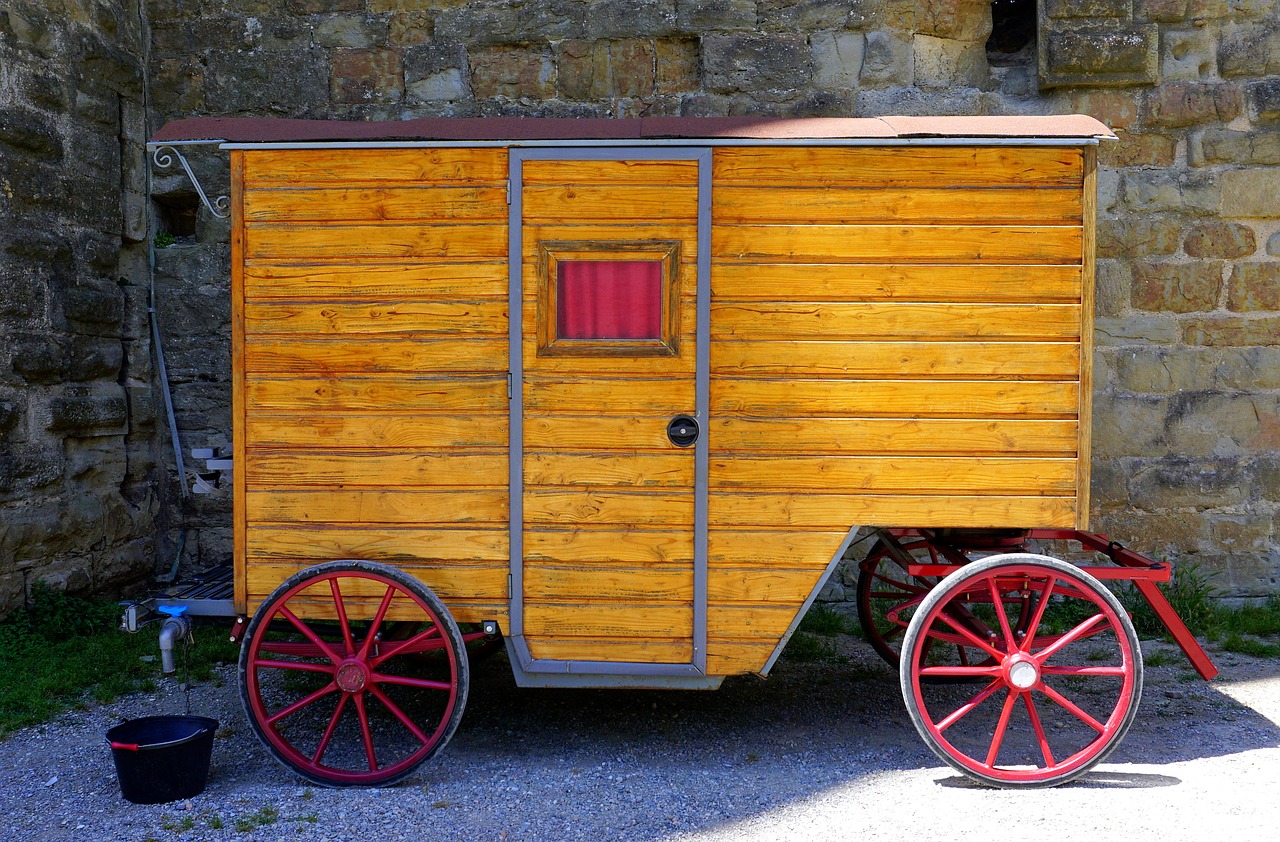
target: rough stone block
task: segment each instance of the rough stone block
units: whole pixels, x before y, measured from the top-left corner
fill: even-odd
[[[1148,134],[1132,134],[1122,131],[1116,131],[1118,142],[1104,144],[1099,151],[1099,162],[1105,167],[1171,167],[1174,162],[1177,146],[1177,139],[1168,135]]]
[[[1244,132],[1210,128],[1199,134],[1198,141],[1190,146],[1190,161],[1194,167],[1222,163],[1265,165],[1280,165],[1280,131],[1256,129],[1251,132]]]
[[[1183,127],[1213,121],[1230,121],[1242,113],[1243,99],[1239,86],[1229,84],[1194,83],[1180,82],[1160,86],[1148,95],[1145,112],[1147,122],[1154,126]]]
[[[61,161],[64,153],[62,137],[57,129],[38,114],[20,109],[10,107],[0,109],[0,145],[24,156],[30,156],[40,160],[51,162]]]
[[[1122,130],[1128,128],[1138,117],[1138,106],[1134,93],[1126,91],[1096,90],[1082,90],[1071,92],[1072,112],[1090,115],[1105,123],[1114,130]],[[1124,141],[1123,137],[1120,144],[1104,144],[1103,150],[1116,146],[1123,146]]]
[[[592,38],[648,38],[668,36],[676,32],[676,15],[675,0],[597,0],[586,9],[586,34]]]
[[[1255,119],[1266,121],[1273,121],[1280,120],[1280,79],[1269,79],[1249,84],[1247,88],[1251,112]]]
[[[11,364],[14,371],[30,384],[49,384],[62,381],[67,369],[67,352],[62,340],[57,337],[44,334],[13,334],[14,343]]]
[[[1045,0],[1044,6],[1047,17],[1056,19],[1113,17],[1114,18],[1127,18],[1131,16],[1133,8],[1132,0]]]
[[[1253,230],[1247,226],[1237,223],[1225,222],[1213,222],[1198,225],[1189,231],[1184,242],[1184,249],[1189,256],[1201,258],[1239,258],[1253,253],[1257,249]]]
[[[1237,457],[1255,452],[1264,452],[1280,443],[1280,419],[1275,398],[1240,394],[1192,393],[1174,395],[1170,400],[1170,408],[1165,430],[1170,450],[1175,453],[1205,454],[1220,457]]]
[[[1212,513],[1206,518],[1211,542],[1220,549],[1230,552],[1253,551],[1264,551],[1269,549],[1272,522],[1270,517],[1258,512],[1238,513]]]
[[[823,88],[853,88],[857,86],[863,63],[864,37],[861,32],[815,32],[810,39],[814,68],[814,83]]]
[[[1216,50],[1213,35],[1209,30],[1202,28],[1184,32],[1165,32],[1162,37],[1163,45],[1161,64],[1161,80],[1165,82],[1180,81],[1196,81],[1213,77],[1216,72]]]
[[[1221,212],[1224,217],[1257,218],[1280,218],[1280,167],[1235,170],[1222,173],[1219,179],[1222,193]]]
[[[1204,317],[1185,320],[1182,325],[1182,341],[1189,345],[1220,346],[1273,346],[1280,333],[1280,317],[1272,316],[1257,318],[1231,316],[1227,317]]]
[[[1178,322],[1174,319],[1151,316],[1127,316],[1120,318],[1099,318],[1095,320],[1095,344],[1101,347],[1140,344],[1152,344],[1163,345],[1178,342],[1182,335]]]
[[[1130,483],[1131,501],[1135,507],[1149,511],[1156,511],[1183,508],[1215,508],[1244,501],[1248,495],[1250,481],[1239,461],[1233,458],[1199,459],[1180,457],[1169,457],[1138,468]]]
[[[119,339],[88,336],[78,336],[73,338],[70,344],[68,356],[68,367],[69,379],[73,381],[89,381],[104,378],[114,380],[118,377],[123,361],[123,347]]]
[[[1222,284],[1222,266],[1221,262],[1163,263],[1140,262],[1134,265],[1134,277],[1131,299],[1133,307],[1140,310],[1183,313],[1209,311],[1216,307]]]
[[[1079,85],[1083,86],[1149,84],[1156,82],[1158,71],[1158,28],[1153,24],[1085,26],[1074,30],[1042,26],[1040,34],[1040,74],[1042,86]]]
[[[1137,6],[1135,12],[1135,17],[1156,22],[1169,23],[1177,22],[1186,18],[1188,0],[1137,0]]]
[[[314,31],[314,40],[316,44],[327,47],[365,49],[369,49],[386,43],[388,34],[388,20],[358,15],[336,15],[320,21]]]
[[[1218,64],[1221,75],[1226,78],[1249,76],[1255,77],[1280,74],[1280,28],[1274,25],[1267,27],[1247,25],[1226,30],[1223,34],[1218,53]]]
[[[404,82],[400,53],[394,50],[378,49],[335,49],[332,57],[331,98],[336,103],[398,102],[402,97]]]
[[[242,56],[233,52],[227,54],[213,53],[205,75],[204,91],[206,106],[210,111],[220,113],[242,113],[247,112],[300,114],[324,107],[328,102],[330,87],[329,60],[325,50],[320,47],[303,50],[258,52],[253,62],[245,62]]]
[[[984,41],[958,41],[917,34],[913,39],[914,59],[914,79],[917,86],[929,88],[962,87],[980,87],[991,79]]]
[[[1227,348],[1222,351],[1222,359],[1215,372],[1216,381],[1223,388],[1251,391],[1262,389],[1280,389],[1280,347],[1276,346],[1245,348]]]
[[[864,22],[865,0],[756,0],[757,29],[771,31],[775,30],[810,32],[835,29],[860,27]]]
[[[1273,502],[1280,502],[1280,459],[1271,454],[1255,460],[1247,469],[1254,479],[1259,498]]]
[[[881,85],[910,85],[914,77],[914,53],[911,42],[882,31],[867,32],[862,73],[860,81],[864,84]]]
[[[676,0],[675,8],[677,27],[686,32],[699,34],[714,31],[727,31],[754,28],[756,23],[756,0]]]
[[[1139,257],[1153,255],[1167,255],[1175,253],[1181,244],[1182,226],[1177,217],[1153,216],[1147,218],[1133,217],[1111,219],[1105,218],[1099,220],[1097,232],[1097,256],[1106,258],[1125,257]]]
[[[699,42],[694,39],[665,39],[655,42],[656,59],[655,76],[656,90],[659,95],[696,91],[700,84]]]
[[[1111,259],[1097,260],[1096,270],[1095,314],[1103,316],[1117,316],[1129,306],[1129,292],[1132,281],[1131,265],[1126,261]]]
[[[554,95],[555,85],[555,68],[549,57],[543,49],[538,47],[497,47],[472,50],[470,54],[472,73],[471,83],[475,96],[481,98],[494,97],[548,99]]]
[[[295,14],[305,15],[338,12],[346,12],[360,10],[367,0],[287,0],[289,11]]]
[[[1213,389],[1217,383],[1216,366],[1221,352],[1203,348],[1175,348],[1131,347],[1122,349],[1115,356],[1116,385],[1125,392],[1161,394],[1189,391],[1204,391]]]
[[[1141,170],[1134,172],[1126,173],[1123,178],[1123,190],[1126,203],[1131,209],[1145,214],[1166,211],[1176,211],[1182,208],[1182,192],[1177,173],[1166,170]]]
[[[1237,264],[1231,275],[1228,288],[1228,308],[1235,312],[1280,311],[1280,262],[1249,262]]]
[[[389,24],[387,40],[389,45],[401,48],[422,45],[429,43],[434,35],[434,18],[429,12],[410,11],[392,15]]]
[[[1266,249],[1267,254],[1273,256],[1280,256],[1280,231],[1275,234],[1271,235],[1267,242]]]
[[[793,89],[804,86],[813,77],[813,65],[806,40],[803,36],[709,35],[702,40],[705,86],[709,91],[723,93],[746,91],[754,93],[771,89]]]
[[[127,406],[123,390],[114,384],[102,384],[101,388],[90,391],[81,387],[71,388],[62,396],[54,398],[50,403],[50,420],[48,426],[50,430],[82,434],[115,428],[122,428],[127,419]]]
[[[923,0],[916,5],[916,32],[923,35],[952,40],[985,42],[991,33],[992,19],[989,3],[984,0]]]
[[[1162,456],[1169,451],[1162,438],[1168,402],[1167,398],[1155,396],[1111,395],[1095,396],[1092,415],[1093,451],[1100,457],[1137,456]]]
[[[1095,452],[1090,471],[1090,491],[1091,509],[1095,512],[1107,512],[1128,507],[1128,498],[1127,487],[1128,471],[1122,460],[1101,458]]]

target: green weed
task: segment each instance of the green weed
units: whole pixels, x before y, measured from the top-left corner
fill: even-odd
[[[792,635],[787,643],[784,652],[785,657],[790,661],[797,662],[809,662],[831,658],[834,653],[830,644],[809,633],[798,631]]]
[[[238,817],[234,820],[234,827],[239,832],[249,832],[261,827],[266,827],[274,824],[281,818],[278,809],[270,806],[265,806],[260,808],[255,812],[244,816]]]
[[[798,627],[800,631],[815,634],[830,636],[853,633],[853,629],[857,624],[844,614],[824,604],[817,604],[812,606],[802,619]]]
[[[1243,636],[1237,632],[1233,631],[1228,633],[1221,643],[1222,650],[1264,658],[1275,658],[1280,657],[1280,645],[1270,644],[1256,638]]]
[[[1160,650],[1143,657],[1144,665],[1150,667],[1159,667],[1167,665],[1173,662],[1174,658],[1166,651]]]
[[[176,243],[176,238],[172,233],[161,231],[156,234],[153,240],[154,246],[158,249],[166,248]]]

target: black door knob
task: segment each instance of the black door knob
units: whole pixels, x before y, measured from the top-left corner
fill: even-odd
[[[667,426],[667,434],[670,441],[678,447],[688,447],[695,443],[700,433],[698,422],[692,417],[685,415],[680,415],[671,419]]]

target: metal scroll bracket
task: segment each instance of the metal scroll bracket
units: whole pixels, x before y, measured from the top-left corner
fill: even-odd
[[[220,219],[229,217],[230,197],[222,194],[211,201],[195,175],[188,161],[174,145],[159,145],[154,148],[152,157],[155,165],[162,170],[172,167],[175,157],[194,187],[201,201],[211,214]]]

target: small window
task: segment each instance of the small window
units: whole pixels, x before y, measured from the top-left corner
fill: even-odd
[[[678,352],[679,242],[544,242],[539,245],[538,355],[628,356],[675,356]]]

